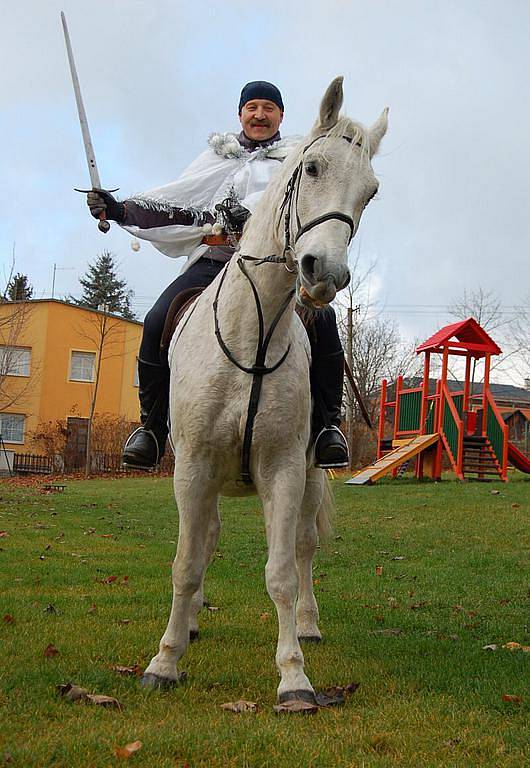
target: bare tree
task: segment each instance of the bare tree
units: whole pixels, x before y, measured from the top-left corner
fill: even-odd
[[[85,476],[89,476],[91,472],[92,454],[92,437],[93,425],[99,387],[104,361],[121,353],[124,330],[122,320],[108,313],[106,306],[95,312],[90,312],[88,323],[78,328],[79,334],[92,344],[96,351],[95,364],[95,373],[91,396],[91,400],[88,419],[85,464]]]
[[[516,326],[516,313],[512,311],[506,311],[503,307],[501,300],[495,292],[486,290],[479,285],[476,289],[468,291],[464,290],[463,294],[449,305],[448,310],[449,314],[457,320],[465,320],[472,316],[488,334],[497,338],[493,339],[504,348],[503,354],[497,358],[491,360],[491,370],[505,368],[507,361],[519,354],[519,344],[515,342],[514,330]],[[473,358],[471,373],[471,388],[476,380],[477,359]],[[451,371],[452,375],[456,378],[456,373]]]

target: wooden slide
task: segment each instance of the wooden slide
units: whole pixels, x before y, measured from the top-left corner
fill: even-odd
[[[410,440],[402,441],[400,445],[384,455],[373,464],[361,470],[345,483],[355,485],[371,484],[381,477],[433,445],[438,441],[440,435],[436,434],[419,435],[411,438]]]

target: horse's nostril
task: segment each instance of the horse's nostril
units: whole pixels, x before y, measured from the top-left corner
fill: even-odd
[[[318,259],[310,254],[307,254],[302,257],[301,262],[301,266],[304,276],[313,282],[315,279],[315,266]]]

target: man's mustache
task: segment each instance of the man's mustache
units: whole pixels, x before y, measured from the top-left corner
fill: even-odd
[[[270,126],[270,121],[267,119],[259,120],[254,118],[251,122],[251,126]]]

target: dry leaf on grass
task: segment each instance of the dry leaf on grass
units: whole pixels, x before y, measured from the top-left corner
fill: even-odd
[[[508,642],[502,646],[503,649],[512,650],[518,650],[522,648],[521,644],[517,642]]]
[[[517,695],[503,694],[502,696],[502,700],[506,702],[519,704],[523,701],[522,697],[521,697]]]
[[[53,644],[50,644],[45,648],[44,653],[44,657],[47,658],[53,658],[61,653],[59,651]]]
[[[0,531],[0,538],[8,537],[9,535],[10,534],[6,531]]]
[[[224,703],[220,705],[221,709],[233,712],[235,713],[250,712],[256,713],[258,710],[257,703],[243,700],[239,700],[237,701]]]
[[[496,644],[490,644],[482,647],[483,650],[493,651],[497,651],[498,649],[498,645]]]
[[[377,565],[375,569],[375,575],[377,576],[381,576],[383,572],[383,566],[379,565]]]
[[[123,747],[115,746],[114,751],[117,758],[124,759],[128,759],[142,748],[142,742],[139,740],[134,741],[134,742],[127,744]]]
[[[128,666],[116,665],[111,667],[112,671],[125,676],[133,676],[142,677],[144,671],[138,664],[133,666]]]
[[[63,684],[57,686],[57,690],[59,694],[69,701],[76,702],[74,701],[84,700],[88,694],[87,690],[81,687],[71,683]]]
[[[16,622],[15,621],[14,617],[10,614],[5,614],[3,617],[3,621],[7,624],[13,624]]]
[[[100,706],[119,709],[120,711],[124,708],[116,698],[104,695],[94,694],[89,694],[87,690],[81,687],[71,683],[56,686],[59,694],[67,700],[72,702],[81,701],[88,702]]]
[[[297,701],[291,701],[276,705],[273,708],[274,712],[278,714],[298,713],[305,714],[315,714],[319,709],[318,705],[303,701]]]

